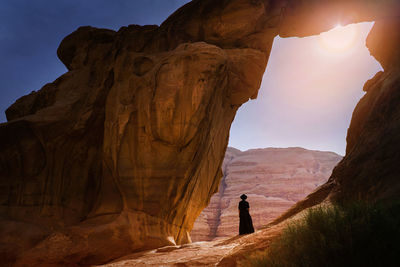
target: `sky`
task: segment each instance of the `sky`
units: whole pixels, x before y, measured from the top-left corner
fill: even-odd
[[[320,35],[303,38],[275,38],[270,57],[257,99],[247,102],[239,109],[231,128],[229,145],[242,150],[264,147],[303,147],[309,149],[335,152],[341,155],[345,155],[346,136],[352,113],[358,101],[364,94],[362,90],[364,83],[382,69],[379,63],[371,56],[365,45],[366,38],[373,24],[369,22],[339,27],[331,31]]]
[[[53,81],[68,70],[57,58],[56,51],[63,38],[74,31],[80,26],[90,25],[96,27],[117,30],[121,27],[131,24],[160,24],[178,8],[190,0],[74,0],[0,0],[0,7],[0,109],[0,122],[5,122],[6,118],[4,112],[15,100],[22,96],[38,90],[47,83]]]
[[[334,151],[343,155],[345,148],[345,138],[352,112],[359,98],[363,96],[362,87],[365,82],[382,68],[369,54],[365,46],[365,38],[373,23],[363,23],[346,27],[357,27],[351,31],[341,27],[334,37],[315,36],[304,38],[284,38],[276,37],[258,98],[243,105],[238,112],[231,129],[229,145],[242,150],[264,147],[289,147],[298,146],[317,150]],[[86,25],[117,30],[122,26],[133,24],[159,24],[177,9],[190,0],[56,0],[1,0],[0,5],[0,122],[6,122],[4,111],[18,98],[40,88],[45,84],[54,80],[67,71],[56,55],[57,48],[62,39],[80,26]],[[342,38],[346,40],[343,48]]]

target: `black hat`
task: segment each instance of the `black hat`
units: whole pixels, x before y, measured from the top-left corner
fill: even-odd
[[[243,200],[247,199],[247,196],[244,194],[243,194],[239,197]]]

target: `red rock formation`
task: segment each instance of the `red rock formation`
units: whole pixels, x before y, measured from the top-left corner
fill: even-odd
[[[191,235],[193,241],[203,241],[221,237],[236,236],[238,232],[238,222],[237,207],[240,195],[244,193],[248,195],[248,200],[251,206],[251,215],[256,229],[270,222],[318,187],[327,181],[332,172],[333,167],[339,162],[342,157],[332,152],[311,151],[300,148],[277,148],[253,149],[244,152],[228,147],[223,165],[223,171],[224,175],[219,186],[219,191],[211,198],[209,206],[203,210],[194,225]]]
[[[234,0],[228,1],[194,0],[177,11],[160,26],[127,26],[117,31],[82,27],[63,40],[57,54],[70,71],[40,90],[20,99],[6,111],[9,122],[0,125],[0,201],[0,233],[4,240],[0,247],[0,256],[4,262],[17,260],[17,265],[74,264],[97,264],[136,250],[190,241],[188,234],[196,218],[217,189],[221,175],[220,169],[227,144],[230,125],[239,106],[250,98],[256,97],[274,37],[278,34],[285,36],[302,36],[326,30],[337,22],[337,18],[346,18],[345,23],[368,20],[382,20],[382,29],[390,29],[389,18],[399,14],[399,1],[351,0],[302,0]],[[397,77],[398,71],[391,65],[366,97],[375,99],[354,147],[334,173],[326,193],[335,186],[338,192],[345,185],[349,185],[348,190],[359,196],[392,196],[398,192],[398,183],[391,185],[398,173],[397,131]],[[386,58],[383,47],[371,50],[379,58]],[[389,50],[390,55],[398,56],[398,50]],[[386,31],[379,28],[376,38]],[[363,169],[366,163],[372,170]],[[355,174],[362,178],[352,179]],[[394,48],[399,44],[393,40]]]

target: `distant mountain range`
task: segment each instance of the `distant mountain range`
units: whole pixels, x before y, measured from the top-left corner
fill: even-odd
[[[205,208],[195,222],[191,235],[193,241],[208,241],[217,238],[237,235],[239,221],[237,207],[241,194],[247,194],[250,205],[250,211],[255,228],[265,225],[272,221],[298,201],[302,199],[320,185],[327,181],[334,167],[343,157],[333,152],[314,151],[297,147],[291,148],[274,148],[254,149],[243,151],[228,146],[222,168],[224,174],[219,187],[219,191],[211,198],[209,206]]]

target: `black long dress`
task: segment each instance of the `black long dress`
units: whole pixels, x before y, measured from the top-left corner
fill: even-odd
[[[240,235],[253,233],[254,231],[253,222],[252,224],[252,219],[249,213],[249,204],[247,201],[243,200],[241,201],[240,201],[238,206],[239,212],[240,223],[239,224],[239,233]]]

